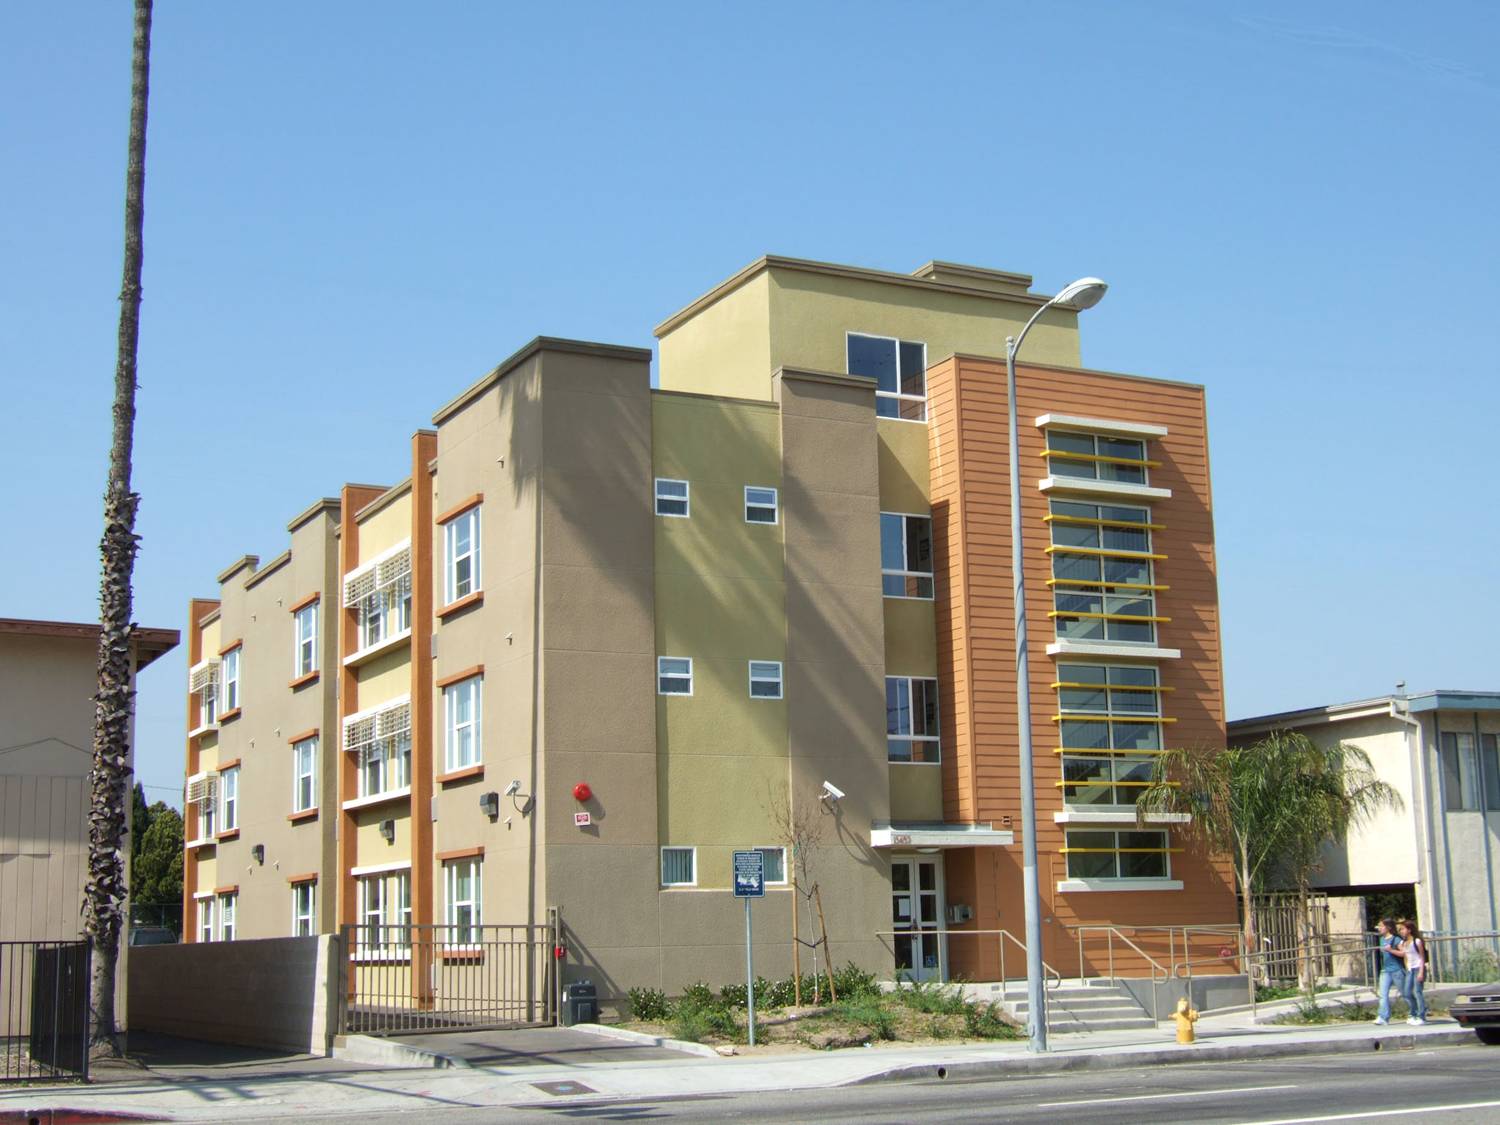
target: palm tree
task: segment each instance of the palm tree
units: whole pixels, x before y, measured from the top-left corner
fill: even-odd
[[[118,336],[112,438],[101,547],[100,629],[90,809],[88,873],[84,890],[85,929],[93,943],[93,977],[91,982],[92,1044],[112,1055],[119,1050],[115,1014],[116,971],[123,906],[127,892],[123,858],[130,768],[128,739],[133,705],[132,576],[138,538],[134,530],[139,497],[131,488],[137,350],[141,293],[144,176],[152,0],[135,0],[130,114],[125,209],[125,251]]]

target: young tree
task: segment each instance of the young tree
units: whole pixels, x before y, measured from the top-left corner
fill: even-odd
[[[103,1053],[119,1054],[115,1012],[116,970],[126,884],[122,850],[126,825],[126,796],[130,770],[128,741],[133,705],[132,575],[138,539],[134,530],[139,497],[131,489],[137,351],[141,294],[144,176],[152,0],[135,0],[125,211],[125,249],[118,332],[111,453],[104,509],[98,670],[90,796],[88,872],[84,890],[85,927],[94,947],[91,989],[92,1045]]]
[[[184,827],[181,815],[163,802],[158,802],[150,808],[150,823],[140,838],[131,867],[131,896],[134,904],[160,907],[164,905],[180,906],[182,899],[184,863],[183,853]]]

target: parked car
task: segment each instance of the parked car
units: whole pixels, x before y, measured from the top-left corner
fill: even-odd
[[[170,929],[162,927],[139,927],[131,930],[129,938],[129,946],[141,946],[171,944],[177,943],[178,938],[175,932]]]
[[[1500,1046],[1500,983],[1491,983],[1466,990],[1455,997],[1450,1006],[1450,1013],[1462,1027],[1473,1029],[1482,1043]]]

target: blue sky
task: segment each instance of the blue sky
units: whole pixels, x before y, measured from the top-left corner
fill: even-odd
[[[153,65],[136,481],[143,497],[136,619],[181,628],[189,595],[214,593],[213,575],[242,553],[279,554],[289,517],[347,480],[391,481],[401,476],[406,438],[458,389],[537,333],[647,346],[653,324],[766,251],[905,271],[935,257],[1031,273],[1048,293],[1083,273],[1109,279],[1111,294],[1083,320],[1085,364],[1207,384],[1230,717],[1383,693],[1394,684],[1500,689],[1493,577],[1500,539],[1492,495],[1500,380],[1497,18],[1492,5],[1105,3],[430,4],[352,3],[224,5],[157,0]],[[0,560],[0,615],[87,620],[96,616],[100,498],[105,473],[120,264],[130,25],[129,3],[10,5],[1,22],[0,261],[1,517],[16,536]],[[179,650],[141,678],[137,764],[154,797],[170,797],[181,782],[184,659]]]

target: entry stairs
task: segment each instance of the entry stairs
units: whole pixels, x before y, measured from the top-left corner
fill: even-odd
[[[1105,980],[1071,980],[1050,984],[1046,991],[1049,1033],[1078,1033],[1125,1030],[1150,1029],[1157,1026],[1151,1015],[1126,988]],[[1021,1025],[1026,1025],[1029,1008],[1025,980],[988,984],[965,984],[964,991],[968,998],[1000,1003],[1003,1010]]]

